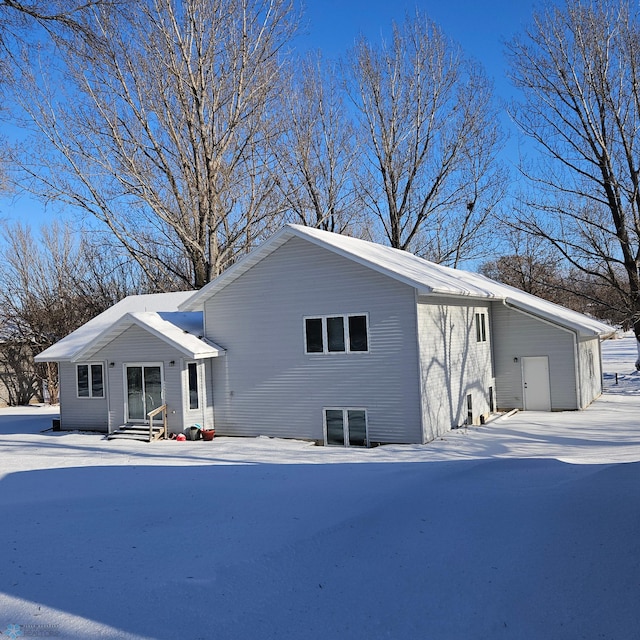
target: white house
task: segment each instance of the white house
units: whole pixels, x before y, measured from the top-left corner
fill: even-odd
[[[61,428],[113,431],[123,424],[144,421],[149,410],[166,403],[170,431],[180,431],[195,423],[214,428],[221,435],[296,437],[328,444],[424,443],[464,423],[478,424],[497,409],[573,410],[586,408],[602,391],[600,339],[614,330],[603,323],[478,275],[433,264],[409,253],[357,239],[290,224],[200,291],[128,297],[39,355],[37,360],[60,362]]]

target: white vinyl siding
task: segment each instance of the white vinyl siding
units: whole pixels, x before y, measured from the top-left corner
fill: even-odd
[[[495,337],[494,346],[494,355],[497,405],[499,409],[524,408],[521,358],[525,357],[548,356],[549,362],[549,372],[552,410],[570,410],[579,408],[576,381],[575,333],[495,302],[492,309],[492,330]]]
[[[600,348],[600,343],[599,338],[595,337],[591,339],[585,339],[578,342],[580,382],[580,408],[584,409],[594,400],[602,394],[602,378]]]
[[[477,323],[478,316],[488,318],[488,308],[480,303],[471,304],[440,298],[426,296],[419,298],[417,307],[418,329],[418,345],[421,361],[421,374],[424,441],[431,440],[452,428],[471,423],[478,424],[481,416],[486,416],[490,411],[490,389],[495,386],[492,374],[491,338],[486,318],[484,340],[477,341],[479,326],[482,339],[482,324]]]
[[[214,375],[216,432],[223,435],[295,437],[324,441],[323,407],[367,407],[368,435],[371,442],[421,442],[421,428],[416,341],[414,289],[306,241],[294,237],[206,302],[205,311],[207,337],[225,347],[229,356],[211,364]],[[330,317],[335,312],[344,317],[366,314],[368,323],[368,353],[360,357],[346,352],[327,355],[306,354],[305,319]]]
[[[109,390],[108,383],[104,380],[106,392],[103,397],[97,397],[90,399],[78,397],[77,392],[77,369],[75,364],[69,363],[59,363],[59,378],[60,412],[61,428],[69,430],[106,431],[108,424],[108,404],[106,396]]]
[[[195,421],[205,426],[214,424],[211,407],[207,412],[204,407],[189,415],[183,410],[185,403],[188,408],[188,397],[186,397],[186,384],[183,375],[185,366],[182,354],[168,344],[138,326],[132,326],[98,352],[99,356],[114,363],[114,367],[108,367],[107,372],[110,391],[110,425],[112,429],[124,423],[126,398],[123,377],[123,365],[130,364],[161,363],[164,377],[164,401],[167,405],[167,414],[169,429],[174,432],[181,431]]]
[[[102,363],[105,393],[103,398],[92,398],[90,402],[85,398],[77,398],[76,364],[60,363],[61,426],[65,429],[94,430],[104,431],[113,430],[124,423],[126,419],[125,411],[126,405],[125,364],[135,364],[146,365],[155,363],[161,366],[164,378],[163,400],[168,406],[167,414],[169,429],[176,433],[196,422],[207,428],[213,428],[213,390],[210,384],[211,375],[205,375],[210,366],[210,360],[197,362],[199,397],[198,409],[189,411],[189,400],[187,374],[187,366],[180,352],[140,327],[133,325],[96,353]]]

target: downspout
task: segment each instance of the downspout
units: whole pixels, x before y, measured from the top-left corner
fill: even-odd
[[[523,384],[524,386],[523,378],[522,363],[520,362],[520,380],[521,402],[520,402],[524,411],[524,393]],[[509,311],[518,311],[515,309],[508,304],[506,299],[502,297],[501,301],[504,307]],[[494,383],[496,383],[496,387],[494,391],[495,395],[496,409],[498,406],[497,400],[498,396],[497,384],[495,377],[495,368],[492,373],[494,374]],[[495,363],[494,355],[493,336],[493,331],[494,329],[492,320],[491,332],[492,342],[492,357]],[[520,354],[517,354],[518,359],[520,360]]]
[[[209,414],[211,418],[211,428],[215,429],[216,425],[216,419],[215,392],[214,383],[213,358],[209,358],[206,362],[205,367],[206,380],[208,385],[207,390],[207,399],[209,396],[208,391],[210,391],[211,403],[210,413]]]
[[[199,372],[199,383],[202,387],[201,392],[201,419],[203,428],[208,429],[212,428],[207,423],[207,384],[208,378],[206,370],[206,359],[199,360],[201,361],[196,360],[198,366],[200,367]]]
[[[599,367],[600,387],[600,396],[604,391],[604,375],[602,363],[602,340],[599,336],[598,341]]]
[[[576,383],[577,405],[578,410],[582,410],[582,380],[579,357],[577,333],[573,331],[570,333],[572,334],[574,350],[574,367],[576,378]]]
[[[107,432],[109,436],[112,432],[112,420],[110,396],[110,384],[109,375],[110,369],[108,360],[104,362],[103,366],[104,374],[104,385],[105,387],[104,391],[106,395],[107,403]]]
[[[414,288],[414,314],[415,319],[416,335],[418,375],[418,400],[420,416],[421,436],[421,440],[422,444],[426,444],[425,405],[425,391],[423,387],[423,370],[424,366],[421,348],[418,299],[419,299],[418,291]]]

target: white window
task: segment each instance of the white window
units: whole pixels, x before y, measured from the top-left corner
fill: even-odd
[[[322,353],[363,353],[369,351],[368,324],[368,316],[364,314],[355,314],[351,315],[336,315],[316,317],[309,317],[304,319],[305,346],[305,352],[309,354]]]
[[[359,446],[364,447],[368,446],[367,421],[366,410],[357,408],[325,408],[324,413],[325,441],[327,445],[350,446]]]
[[[477,342],[487,342],[487,317],[486,313],[476,313],[475,316],[476,338]]]
[[[198,366],[196,362],[190,362],[187,366],[188,387],[189,405],[189,410],[194,410],[199,408],[199,395]]]
[[[79,364],[76,366],[77,382],[77,393],[78,397],[95,398],[104,398],[104,384],[103,365],[101,364]]]

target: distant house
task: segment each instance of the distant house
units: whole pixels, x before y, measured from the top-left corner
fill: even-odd
[[[600,339],[614,330],[601,322],[478,275],[433,264],[409,253],[357,239],[290,224],[198,292],[128,297],[39,355],[38,361],[59,361],[62,428],[113,431],[123,424],[142,422],[151,409],[166,403],[170,430],[178,432],[196,423],[224,435],[304,438],[328,444],[424,443],[462,424],[478,424],[498,409],[571,410],[586,408],[602,391]]]

